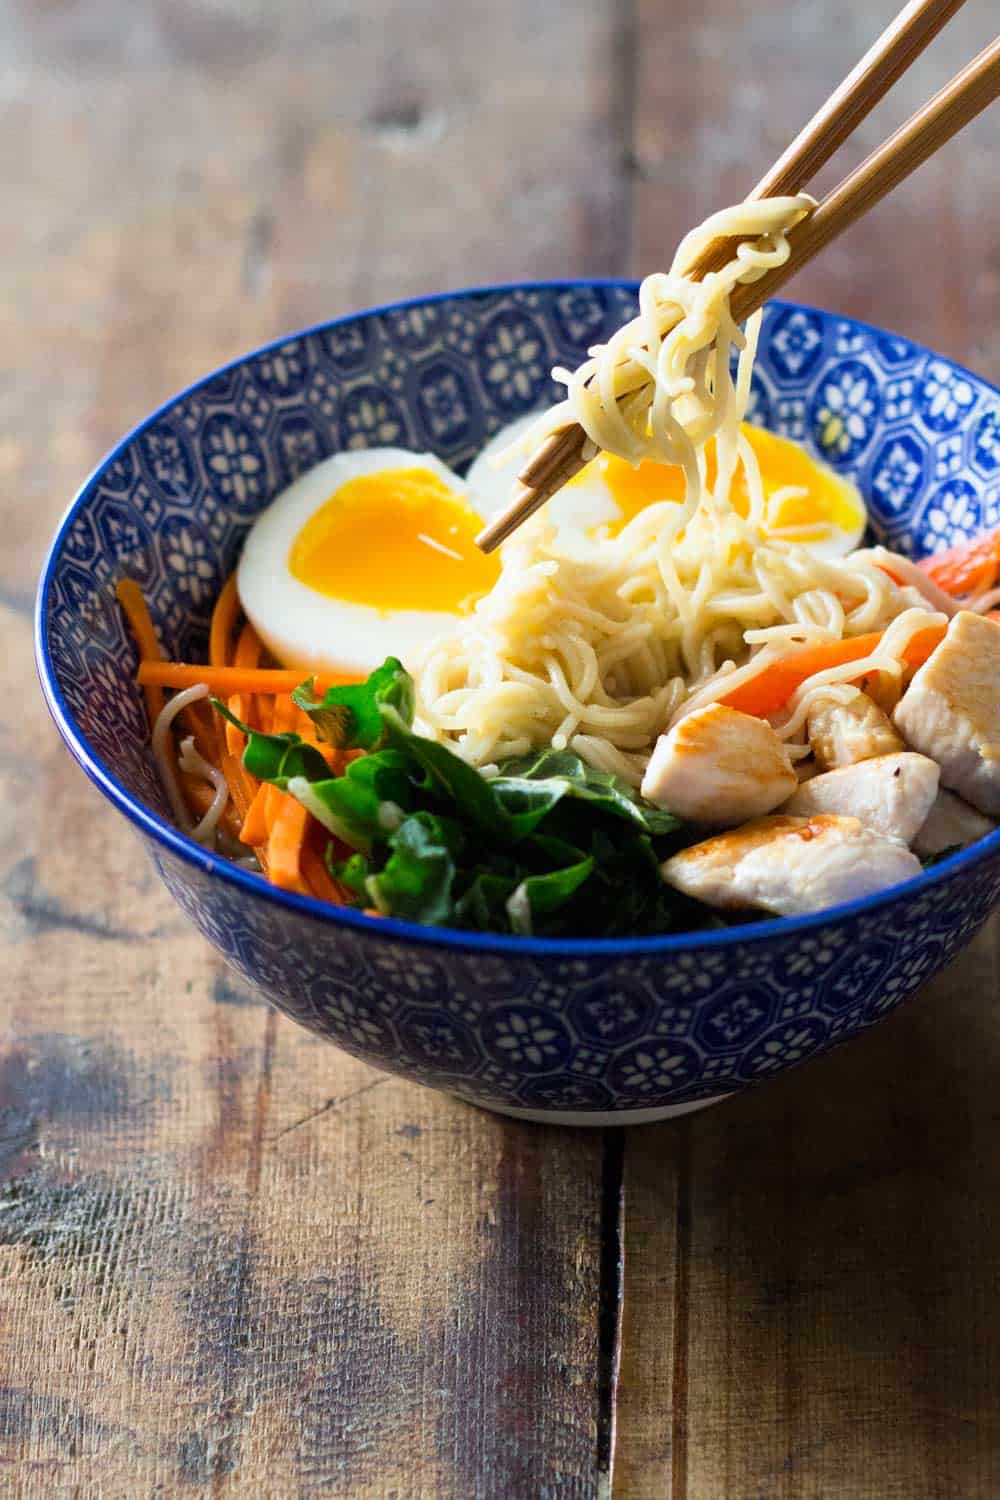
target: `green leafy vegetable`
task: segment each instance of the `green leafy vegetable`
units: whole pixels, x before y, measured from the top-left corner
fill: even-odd
[[[412,723],[414,708],[414,692],[412,679],[397,659],[389,657],[364,683],[330,687],[322,700],[317,700],[312,692],[314,679],[310,679],[294,690],[292,697],[295,704],[309,715],[320,739],[336,747],[372,749],[384,739],[383,709],[392,708],[407,727]]]
[[[288,779],[287,788],[330,832],[355,849],[369,852],[379,836],[386,837],[396,829],[415,804],[409,761],[394,750],[386,749],[352,761],[341,776],[331,777],[324,760],[321,777],[297,776]]]
[[[532,935],[539,918],[555,912],[564,907],[577,890],[594,870],[594,857],[588,857],[572,865],[543,874],[529,876],[520,882],[506,902],[506,908],[512,930],[519,935]]]
[[[367,879],[366,888],[372,903],[382,912],[422,923],[439,925],[447,922],[453,909],[452,889],[456,878],[456,868],[449,839],[441,820],[426,812],[419,812],[406,819],[388,841],[390,853],[380,873]]]
[[[550,807],[564,795],[588,802],[612,816],[624,818],[652,835],[663,835],[673,832],[681,825],[673,814],[646,804],[640,804],[628,786],[613,774],[600,772],[588,766],[575,754],[566,751],[544,750],[533,756],[506,762],[501,768],[501,775],[491,783],[495,793],[512,814],[531,806],[533,796],[543,801],[548,798]]]
[[[331,873],[362,906],[421,923],[527,935],[637,935],[711,923],[711,913],[667,887],[660,877],[659,863],[689,839],[677,817],[643,803],[619,777],[593,770],[572,752],[546,750],[505,763],[494,778],[486,778],[445,746],[413,733],[414,692],[411,678],[392,657],[363,684],[331,689],[318,701],[306,682],[292,696],[311,718],[320,737],[342,748],[367,750],[333,777],[322,755],[294,734],[265,735],[238,725],[248,735],[243,765],[260,779],[279,785],[300,801],[334,837],[326,857]]]
[[[221,715],[246,735],[247,745],[243,758],[244,768],[261,781],[267,781],[286,791],[289,780],[303,777],[308,781],[329,774],[326,762],[318,750],[304,741],[294,732],[273,735],[250,729],[231,713],[225,705],[213,697],[212,704]]]

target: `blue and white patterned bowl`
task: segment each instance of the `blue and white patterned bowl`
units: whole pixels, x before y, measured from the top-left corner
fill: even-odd
[[[545,941],[483,937],[370,918],[283,893],[192,844],[172,827],[151,759],[134,649],[112,593],[120,573],[139,579],[170,654],[200,660],[212,602],[256,514],[299,473],[336,449],[392,444],[431,450],[461,469],[500,426],[554,396],[548,373],[554,363],[572,365],[635,310],[634,285],[599,282],[518,286],[446,295],[364,313],[280,341],[219,371],[163,407],[120,443],[83,487],[59,528],[38,590],[37,657],[46,699],[71,752],[112,803],[136,826],[170,892],[224,957],[294,1019],[375,1065],[488,1106],[547,1118],[595,1123],[657,1118],[761,1081],[860,1032],[888,1013],[966,944],[1000,898],[1000,832],[889,893],[810,917],[715,932],[628,941]],[[885,541],[915,555],[1000,525],[1000,401],[988,383],[897,336],[807,308],[775,303],[765,317],[751,413],[755,420],[805,443],[859,482]]]

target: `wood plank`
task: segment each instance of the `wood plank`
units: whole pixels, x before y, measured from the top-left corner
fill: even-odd
[[[619,268],[621,77],[615,61],[614,4],[495,7],[473,24],[458,4],[276,7],[137,6],[110,0],[92,8],[22,4],[2,41],[6,83],[0,163],[21,218],[0,315],[11,376],[0,388],[5,549],[0,557],[0,628],[10,676],[0,715],[0,879],[5,1001],[0,1040],[0,1490],[11,1478],[19,1493],[471,1496],[596,1494],[601,1142],[591,1135],[533,1131],[375,1073],[269,1012],[226,975],[156,883],[126,826],[97,799],[55,739],[31,677],[28,616],[31,584],[50,530],[79,479],[117,435],[182,384],[261,340],[362,303],[494,278]]]
[[[1000,1454],[995,1417],[1000,1389],[995,1302],[1000,1236],[994,1224],[997,1030],[989,1002],[1000,993],[996,924],[917,1000],[865,1039],[789,1077],[688,1121],[627,1133],[625,1159],[626,1280],[614,1492],[632,1500],[735,1500],[997,1494]],[[838,8],[836,25],[816,0],[793,8],[774,0],[755,9],[753,26],[722,0],[663,9],[639,0],[633,270],[649,271],[686,226],[742,194],[889,18],[857,0]],[[1000,143],[1000,116],[994,111],[797,279],[788,293],[896,328],[996,377],[1000,374],[1000,282],[983,246],[983,200]],[[824,176],[830,183],[989,39],[992,20],[964,11]],[[929,233],[948,253],[928,257]]]
[[[997,926],[921,995],[867,1037],[793,1074],[679,1126],[632,1134],[625,1163],[628,1236],[625,1332],[616,1472],[622,1495],[801,1499],[832,1494],[854,1500],[917,1495],[993,1497],[1000,1486],[1000,1449],[996,1416],[1000,1394],[1000,1320],[995,1297],[1000,1271],[1000,1228],[992,1210],[1000,1180],[996,1149],[996,1085],[1000,1040],[991,1003],[997,997]],[[687,1284],[683,1320],[670,1293]]]

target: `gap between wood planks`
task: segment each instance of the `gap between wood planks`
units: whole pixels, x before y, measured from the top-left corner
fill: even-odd
[[[624,1206],[625,1130],[610,1130],[605,1132],[601,1160],[601,1245],[600,1300],[598,1308],[597,1379],[597,1473],[605,1493],[610,1495],[615,1475],[615,1422],[618,1405],[618,1372],[621,1365],[622,1306],[624,1302]]]
[[[621,1362],[624,1295],[624,1173],[626,1133],[622,1127],[604,1131],[602,1155],[601,1208],[601,1246],[599,1276],[597,1471],[601,1497],[613,1496],[619,1374]],[[615,59],[618,134],[621,153],[619,178],[622,210],[620,219],[625,235],[620,273],[628,274],[632,269],[634,234],[634,166],[636,150],[639,13],[637,0],[617,0],[617,45]]]
[[[597,1470],[603,1494],[609,1496],[613,1493],[618,1381],[620,1366],[624,1279],[624,1172],[625,1130],[617,1128],[605,1131],[602,1147],[601,1215],[601,1244],[599,1280]]]
[[[596,1447],[597,1494],[600,1500],[627,1500],[628,1471],[616,1481],[615,1459],[618,1434],[620,1383],[625,1337],[628,1199],[626,1188],[626,1165],[630,1147],[642,1159],[645,1145],[624,1127],[605,1130],[602,1145],[598,1334],[598,1409]],[[670,1147],[664,1151],[666,1171],[672,1161],[675,1186],[674,1209],[674,1277],[670,1296],[672,1301],[671,1398],[664,1419],[669,1435],[670,1494],[680,1500],[687,1495],[687,1373],[689,1330],[690,1250],[691,1229],[690,1120],[682,1119],[673,1127]],[[629,1307],[629,1318],[634,1318],[637,1310]]]

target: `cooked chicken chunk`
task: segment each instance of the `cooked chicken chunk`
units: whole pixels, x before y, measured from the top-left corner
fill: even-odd
[[[787,751],[769,723],[721,704],[711,704],[689,714],[658,740],[640,789],[646,799],[690,821],[716,827],[732,826],[774,810],[794,791],[798,782]]]
[[[951,792],[941,789],[925,821],[914,838],[910,841],[915,852],[922,856],[937,854],[947,849],[966,846],[994,830],[997,824]]]
[[[684,850],[665,862],[661,870],[667,883],[697,899],[719,908],[755,908],[785,916],[813,912],[884,889],[921,873],[920,861],[901,844],[874,833],[854,818],[822,814],[809,818],[778,816],[764,818]]]
[[[847,703],[838,702],[835,695],[816,694],[806,720],[808,737],[817,765],[825,771],[853,764],[904,749],[904,743],[886,714],[866,693],[861,692]]]
[[[933,758],[940,765],[942,785],[955,791],[984,814],[1000,815],[1000,624],[965,610],[953,617],[944,640],[915,675],[894,714],[894,723],[911,747]]]
[[[818,813],[841,814],[859,819],[870,831],[911,844],[927,819],[938,791],[939,769],[935,762],[918,753],[904,751],[897,754],[887,754],[822,773],[801,785],[781,810],[788,815],[809,817]]]

